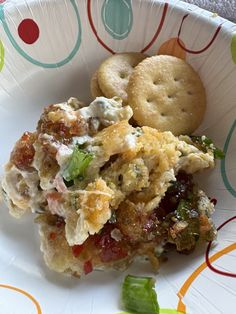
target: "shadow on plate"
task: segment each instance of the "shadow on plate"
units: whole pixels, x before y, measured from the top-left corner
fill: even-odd
[[[160,269],[160,274],[166,276],[181,273],[186,269],[190,269],[190,268],[194,269],[196,268],[205,261],[205,254],[207,245],[204,243],[202,243],[197,246],[195,250],[189,254],[181,254],[177,252],[172,251],[167,254],[168,260],[164,263],[162,265]]]

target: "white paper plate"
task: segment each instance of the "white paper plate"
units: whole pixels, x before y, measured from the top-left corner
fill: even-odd
[[[166,42],[174,43],[174,53],[185,58],[200,74],[206,87],[208,99],[207,113],[199,131],[211,137],[219,147],[224,147],[226,158],[212,171],[199,178],[201,186],[206,189],[209,195],[218,199],[217,209],[213,219],[218,227],[228,221],[219,232],[218,239],[209,252],[211,267],[206,263],[205,254],[206,248],[197,249],[192,255],[186,256],[171,254],[169,261],[162,268],[157,278],[156,288],[159,302],[162,308],[173,309],[193,314],[235,314],[236,296],[236,164],[236,25],[194,6],[175,1],[123,0],[13,0],[5,1],[1,0],[0,11],[0,88],[0,165],[6,162],[13,144],[25,130],[33,130],[43,106],[47,104],[62,101],[73,95],[85,101],[89,101],[89,82],[91,75],[102,60],[113,52],[134,51],[144,51],[150,55],[156,54],[160,51],[166,53],[170,52],[171,45]],[[142,267],[134,266],[125,273],[112,272],[106,273],[93,273],[80,280],[53,273],[45,267],[39,248],[37,230],[30,216],[18,221],[10,217],[6,208],[2,204],[0,223],[0,314],[76,314],[80,313],[99,314],[115,314],[121,311],[119,304],[120,286],[126,273],[154,275]],[[175,313],[170,311],[161,313]]]

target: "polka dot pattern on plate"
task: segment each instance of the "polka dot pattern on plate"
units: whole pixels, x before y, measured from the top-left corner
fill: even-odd
[[[27,44],[33,44],[38,40],[40,31],[39,32],[39,28],[37,24],[34,20],[30,19],[25,19],[19,24],[18,29],[18,34],[19,36],[22,40],[24,42]]]
[[[132,29],[133,19],[132,5],[130,1],[131,0],[123,0],[119,1],[115,0],[105,0],[103,4],[102,11],[102,19],[104,26],[106,30],[112,37],[116,39],[121,40],[127,37],[131,30]],[[119,17],[122,16],[122,19]]]
[[[231,46],[231,50],[232,58],[235,64],[236,64],[236,34],[234,34],[232,38]]]
[[[171,55],[180,58],[184,60],[186,59],[186,53],[178,43],[178,38],[172,38],[166,41],[161,45],[159,49],[158,54],[169,55]],[[181,42],[182,46],[186,47],[185,46],[182,40]]]

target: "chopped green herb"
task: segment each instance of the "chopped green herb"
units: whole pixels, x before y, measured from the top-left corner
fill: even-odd
[[[175,212],[176,213],[176,217],[179,221],[179,223],[183,222],[188,224],[181,231],[181,227],[176,233],[175,239],[172,240],[176,243],[177,250],[181,251],[186,250],[188,251],[196,245],[196,243],[199,239],[200,233],[199,214],[197,210],[198,209],[195,209],[196,204],[195,203],[194,196],[192,196],[192,199],[181,199],[177,208]]]
[[[122,300],[125,310],[129,311],[133,313],[148,314],[159,314],[159,306],[157,300],[157,296],[154,287],[155,282],[153,278],[149,277],[139,277],[128,275],[125,279],[123,283],[122,292]]]
[[[203,152],[207,152],[208,149],[212,150],[212,151],[214,154],[214,158],[217,159],[224,159],[225,155],[223,151],[218,148],[214,146],[213,141],[209,138],[205,136],[191,136],[192,141],[197,145],[199,149],[203,150]]]
[[[176,217],[180,220],[187,220],[189,217],[189,213],[191,209],[191,203],[186,200],[182,199],[181,199],[178,206],[176,210]]]
[[[224,159],[225,157],[225,153],[221,150],[219,148],[215,148],[214,153],[214,157],[217,159]]]
[[[201,139],[203,143],[207,146],[211,146],[209,145],[213,144],[213,141],[209,138],[205,136],[202,136]]]
[[[64,169],[63,178],[68,182],[69,182],[78,178],[81,180],[83,180],[85,176],[86,171],[89,165],[93,158],[92,154],[80,149],[77,145],[73,152],[70,160],[65,170]]]

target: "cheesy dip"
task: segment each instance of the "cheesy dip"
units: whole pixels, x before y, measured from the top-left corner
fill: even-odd
[[[155,269],[158,269],[162,254],[169,246],[180,252],[191,252],[198,242],[214,240],[216,232],[211,219],[215,204],[208,197],[194,182],[193,175],[198,172],[213,168],[215,164],[214,145],[206,145],[206,137],[175,136],[170,132],[161,132],[149,127],[135,127],[130,124],[133,112],[129,106],[123,106],[119,98],[108,99],[104,97],[98,97],[87,107],[73,97],[64,103],[51,105],[45,108],[35,132],[25,132],[16,144],[6,165],[2,183],[2,193],[12,215],[18,219],[27,212],[34,213],[38,224],[42,250],[46,264],[52,269],[58,272],[67,272],[80,276],[88,273],[95,269],[123,269],[139,256],[147,258]]]

